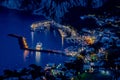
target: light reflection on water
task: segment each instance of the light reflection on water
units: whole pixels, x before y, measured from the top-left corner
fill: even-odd
[[[35,60],[36,58],[36,64],[38,64],[39,66],[40,62],[41,52],[36,51]]]
[[[28,58],[29,52],[28,50],[24,50],[24,59],[25,63],[26,61],[27,56]]]
[[[45,30],[45,31],[35,32],[32,34],[32,37],[33,37],[33,42],[32,43],[36,44],[37,42],[40,42],[43,43],[43,46],[42,47],[43,49],[49,49],[52,46],[53,48],[54,49],[55,46],[60,46],[59,48],[61,49],[61,46],[60,45],[62,45],[63,46],[63,42],[60,42],[61,40],[58,40],[58,38],[61,36],[58,36],[58,34],[57,34],[57,30],[52,30],[51,32],[50,30]],[[35,61],[36,61],[36,63],[38,65],[40,64],[40,62],[43,62],[41,61],[41,52],[39,52],[37,51],[35,52]],[[54,41],[54,39],[57,39],[57,43],[59,41],[60,45],[57,45],[56,42]],[[47,41],[47,47],[45,46]],[[47,54],[49,56],[51,55],[49,53]],[[49,48],[47,48],[48,46],[50,46]],[[33,37],[33,36],[36,36],[36,37]],[[50,39],[52,38],[53,40]],[[42,53],[43,55],[44,53]],[[33,45],[36,46],[36,45]],[[53,41],[53,42],[52,41]],[[51,50],[52,50],[52,49]]]
[[[31,42],[32,40],[32,44],[33,46],[34,36],[34,32],[31,32],[31,40],[32,38]]]
[[[64,46],[64,37],[62,35],[61,39],[62,45],[62,49]]]
[[[37,47],[35,47],[38,42],[42,43],[43,44],[42,48],[45,49],[57,50],[61,50],[62,49],[63,51],[64,42],[64,38],[59,35],[57,30],[51,30],[53,31],[49,30],[44,30],[46,31],[33,31],[35,32],[31,31],[31,42],[32,40],[31,44],[32,44],[29,48],[37,49],[35,48]],[[45,54],[47,53],[42,53],[37,51],[35,52],[31,52],[33,53],[32,55],[30,51],[30,54],[29,52],[25,50],[24,53],[24,62],[29,61],[31,59],[32,59],[30,56],[35,57],[33,59],[34,59],[36,64],[39,65],[45,62],[46,61],[47,63],[46,59],[44,58],[46,60],[41,60],[44,59],[41,57],[44,57],[40,54]],[[48,52],[46,57],[49,56],[49,57],[52,56],[52,54],[51,56]],[[56,56],[54,55],[53,55],[54,57]],[[27,60],[28,58],[29,60]]]
[[[11,33],[23,36],[25,37],[28,43],[28,46],[31,48],[35,48],[37,42],[39,42],[43,43],[43,49],[48,49],[61,50],[61,40],[60,35],[59,37],[56,30],[54,33],[48,30],[47,32],[31,32],[30,30],[30,26],[33,22],[43,20],[45,20],[45,18],[31,15],[24,15],[17,12],[13,13],[15,12],[8,11],[6,10],[2,12],[0,9],[0,37],[1,35],[0,40],[0,75],[4,69],[11,69],[13,70],[19,68],[26,67],[31,64],[37,64],[37,63],[43,66],[48,63],[60,63],[65,61],[66,59],[67,61],[66,57],[60,57],[60,55],[55,55],[47,53],[39,53],[26,51],[26,50],[24,51],[19,48],[18,40],[14,38],[8,37],[7,35]],[[17,65],[19,66],[15,67],[17,63]],[[58,58],[59,56],[59,60]]]

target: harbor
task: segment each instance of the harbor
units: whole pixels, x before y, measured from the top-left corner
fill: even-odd
[[[119,0],[68,0],[64,1],[54,0],[14,0],[1,0],[0,3],[0,46],[0,80],[120,80],[120,22],[120,15]]]

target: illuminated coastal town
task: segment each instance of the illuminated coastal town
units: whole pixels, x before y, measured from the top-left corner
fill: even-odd
[[[37,5],[38,3],[42,5],[34,7],[41,7],[31,11],[32,7],[30,8],[23,7],[28,3],[26,2],[21,4],[22,6],[14,10],[10,4],[8,0],[9,6],[6,1],[0,1],[1,12],[0,15],[1,19],[0,20],[0,26],[2,26],[0,31],[1,35],[1,40],[0,44],[2,45],[0,49],[1,49],[0,65],[0,80],[120,80],[120,16],[118,15],[120,7],[116,5],[120,5],[117,3],[115,4],[114,13],[110,11],[105,11],[110,8],[108,7],[104,9],[102,6],[102,4],[106,5],[111,4],[108,0],[100,2],[100,0],[87,0],[87,2],[83,1],[84,0],[79,1],[75,0],[75,2],[73,0],[62,2],[53,1],[47,3],[47,7],[43,5],[47,0],[41,0],[41,2],[37,1],[28,1],[33,7],[33,3]],[[53,16],[52,10],[54,10],[53,4],[57,9],[64,10],[65,14],[57,10]],[[80,7],[81,12],[73,13],[72,10],[76,12]],[[60,3],[65,8],[61,8]],[[46,13],[48,8],[50,12]],[[53,7],[49,9],[49,5]],[[81,4],[77,4],[78,1]],[[31,12],[33,14],[27,14]],[[70,3],[74,3],[74,5],[72,4]],[[44,15],[44,11],[46,12]],[[23,0],[17,0],[22,1]],[[15,4],[18,2],[14,3]],[[91,3],[93,4],[88,4]],[[7,5],[7,9],[6,6]]]

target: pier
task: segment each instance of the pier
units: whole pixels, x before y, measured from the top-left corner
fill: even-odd
[[[65,52],[57,50],[44,49],[38,50],[33,48],[29,48],[27,44],[26,39],[22,36],[21,36],[14,34],[8,34],[8,36],[12,37],[17,38],[21,49],[35,52],[35,51],[47,53],[52,54],[57,54],[65,56],[67,56],[65,53]]]

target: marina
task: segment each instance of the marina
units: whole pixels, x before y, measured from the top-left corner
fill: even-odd
[[[1,0],[0,3],[0,35],[1,33],[0,40],[0,80],[119,80],[120,78],[120,27],[119,4],[120,0],[65,0],[67,1],[61,0],[63,1],[55,0],[19,0]]]

